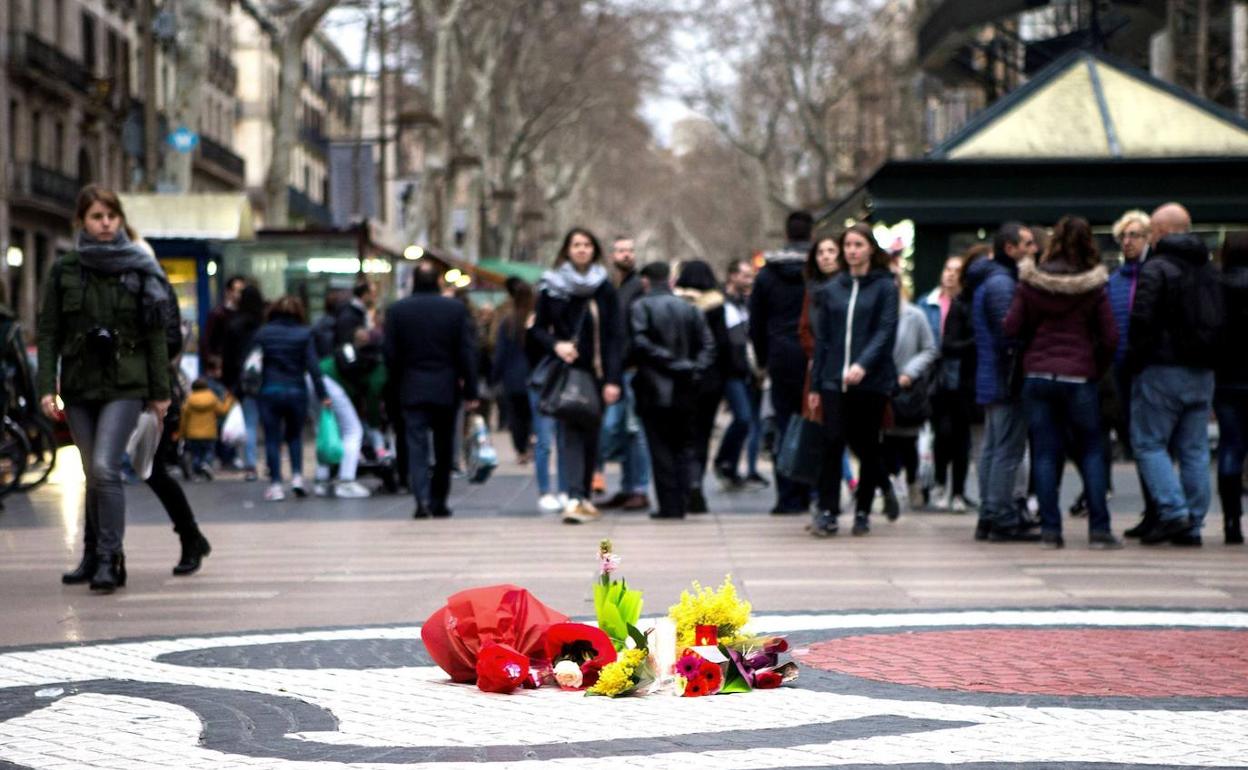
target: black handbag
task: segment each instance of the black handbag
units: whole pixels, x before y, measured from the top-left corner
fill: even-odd
[[[796,414],[791,417],[782,439],[780,450],[775,462],[776,471],[782,476],[795,482],[812,485],[818,483],[823,457],[824,444],[823,437],[824,426]]]
[[[601,422],[604,408],[597,378],[594,373],[567,363],[552,354],[539,365],[545,380],[540,386],[538,409],[541,413],[583,428],[594,428]],[[593,316],[597,335],[597,310],[591,297],[577,325],[577,339],[586,316]],[[600,356],[600,342],[596,340],[594,365],[596,370],[601,371]]]
[[[919,427],[932,416],[931,397],[935,383],[934,365],[911,383],[910,388],[898,389],[891,399],[895,426],[901,428]]]

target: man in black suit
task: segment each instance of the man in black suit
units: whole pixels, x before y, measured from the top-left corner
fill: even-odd
[[[351,300],[342,305],[336,313],[334,335],[334,349],[354,342],[355,331],[360,328],[370,328],[370,317],[369,313],[376,301],[376,288],[370,281],[361,281],[353,287]]]
[[[386,315],[384,335],[385,357],[390,376],[397,379],[397,397],[404,416],[409,463],[409,482],[417,503],[414,518],[445,517],[452,515],[446,503],[450,488],[455,420],[461,398],[468,411],[477,408],[477,347],[475,327],[466,306],[457,300],[440,296],[439,269],[426,260],[414,271],[412,295],[392,305]],[[431,480],[429,465],[429,433],[433,436],[434,465]]]

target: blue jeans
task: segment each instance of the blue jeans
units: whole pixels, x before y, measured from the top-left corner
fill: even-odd
[[[539,496],[551,493],[550,462],[551,454],[557,449],[556,460],[557,482],[557,492],[567,493],[567,485],[564,468],[564,453],[562,449],[562,435],[556,420],[538,411],[539,393],[531,387],[528,392],[533,415],[533,426],[535,438],[534,465]]]
[[[981,500],[979,520],[1000,528],[1010,528],[1019,525],[1019,513],[1014,503],[1014,491],[1017,474],[1025,451],[1027,432],[1022,406],[1017,402],[989,404],[985,406],[985,428],[978,470]]]
[[[1134,454],[1142,476],[1157,505],[1159,519],[1164,521],[1191,517],[1190,535],[1199,535],[1210,501],[1208,420],[1214,388],[1213,371],[1176,366],[1149,366],[1138,374],[1133,383],[1131,411],[1131,438]],[[1175,473],[1170,453],[1171,448],[1178,459],[1179,473]]]
[[[751,389],[747,381],[741,378],[731,378],[725,381],[724,398],[733,418],[723,435],[714,462],[716,468],[728,470],[735,474],[743,448],[756,430],[757,414],[756,399],[751,398]],[[755,465],[752,461],[749,466],[750,471],[755,470]],[[758,452],[755,448],[755,459]]]
[[[245,422],[244,465],[247,470],[252,470],[256,469],[257,453],[257,438],[260,421],[260,411],[259,402],[256,397],[247,396],[242,399],[242,408]]]
[[[1248,455],[1248,390],[1242,389],[1221,388],[1215,393],[1214,406],[1219,426],[1218,463],[1218,487],[1224,520],[1228,524],[1242,520],[1243,472],[1245,460]]]
[[[1105,443],[1101,434],[1098,386],[1095,382],[1075,383],[1028,377],[1024,383],[1022,395],[1031,441],[1032,456],[1031,465],[1043,531],[1059,535],[1062,527],[1059,493],[1066,455],[1065,440],[1068,435],[1073,444],[1070,449],[1079,466],[1089,510],[1089,531],[1094,532],[1110,532],[1110,517],[1107,505],[1108,479],[1106,472]]]
[[[284,442],[288,448],[292,474],[301,476],[303,463],[302,434],[308,411],[308,396],[304,387],[300,386],[267,386],[259,395],[259,406],[261,421],[264,427],[264,435],[266,458],[270,482],[281,483],[281,447]]]
[[[121,465],[127,441],[134,429],[144,403],[138,399],[121,399],[107,402],[72,403],[66,406],[66,419],[72,437],[79,450],[85,477],[85,516],[84,553],[93,553],[104,559],[121,552],[124,535],[126,507]]]
[[[650,460],[644,432],[635,411],[635,402],[631,384],[635,372],[626,372],[623,377],[623,383],[620,400],[606,408],[602,430],[601,453],[603,459],[619,455],[621,464],[621,491],[630,494],[647,494],[650,482]]]

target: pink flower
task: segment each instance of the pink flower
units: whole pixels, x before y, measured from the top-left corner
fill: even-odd
[[[679,659],[676,664],[675,669],[678,674],[688,680],[696,678],[704,659],[695,654],[686,654]]]
[[[601,572],[604,574],[609,574],[617,570],[621,562],[621,557],[612,553],[601,554]]]

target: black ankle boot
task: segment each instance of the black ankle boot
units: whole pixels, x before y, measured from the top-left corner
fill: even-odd
[[[172,574],[176,576],[190,575],[199,570],[203,558],[209,555],[211,551],[211,547],[208,541],[201,534],[197,533],[192,536],[182,540],[181,556],[178,563],[172,570]]]
[[[80,584],[88,582],[94,574],[97,568],[98,561],[94,552],[84,552],[82,559],[75,569],[62,575],[61,579],[63,584],[70,585]]]
[[[106,559],[99,559],[97,568],[90,582],[90,588],[94,590],[110,592],[116,588],[126,586],[126,573],[124,559],[124,554],[118,553]]]
[[[1124,532],[1124,536],[1131,538],[1140,538],[1157,523],[1158,519],[1155,512],[1146,510],[1141,519],[1135,526],[1128,529]]]

